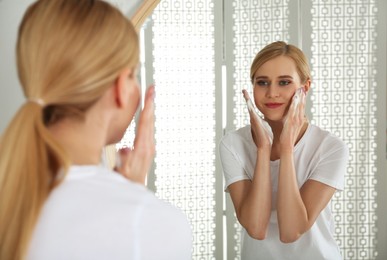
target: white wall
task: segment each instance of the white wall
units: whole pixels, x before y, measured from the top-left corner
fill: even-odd
[[[17,30],[22,17],[28,5],[34,1],[30,0],[19,0],[15,1],[11,0],[0,0],[0,80],[0,88],[1,92],[0,97],[0,134],[3,132],[20,105],[24,102],[24,98],[19,81],[18,80],[16,66],[16,58],[15,51],[17,34]]]

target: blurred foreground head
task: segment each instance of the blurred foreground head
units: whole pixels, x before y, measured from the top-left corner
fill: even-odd
[[[19,78],[27,101],[20,108],[0,140],[0,259],[23,259],[36,221],[43,203],[52,189],[61,179],[57,177],[61,169],[66,169],[70,163],[64,151],[52,137],[47,129],[48,126],[66,117],[78,117],[82,119],[85,113],[106,91],[112,84],[122,69],[138,67],[139,54],[138,36],[130,21],[118,10],[106,2],[95,0],[40,0],[33,3],[26,12],[19,29],[17,44],[17,62]]]

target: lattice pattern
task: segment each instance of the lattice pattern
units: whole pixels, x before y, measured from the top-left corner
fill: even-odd
[[[313,117],[312,122],[329,130],[341,138],[348,144],[350,151],[350,162],[346,176],[345,191],[336,194],[332,204],[332,209],[335,213],[336,231],[336,238],[340,245],[344,259],[374,259],[377,254],[375,247],[376,229],[375,225],[376,215],[375,165],[376,157],[376,97],[375,90],[376,86],[375,73],[376,52],[375,39],[376,12],[375,1],[351,1],[351,3],[340,3],[314,0],[312,10],[312,24],[313,32],[312,36],[313,89],[311,98],[313,103],[312,111]]]
[[[215,179],[215,96],[214,43],[214,13],[212,1],[202,0],[163,0],[156,9],[153,16],[153,48],[156,91],[156,149],[155,168],[157,196],[170,201],[185,211],[192,225],[194,237],[193,259],[215,259],[214,253],[215,249],[215,191],[214,187]]]
[[[252,97],[252,85],[250,79],[250,66],[256,54],[266,45],[274,41],[282,40],[287,42],[289,38],[288,6],[289,0],[277,0],[273,1],[265,0],[233,0],[234,13],[233,17],[235,24],[233,28],[234,34],[234,55],[235,59],[233,65],[235,71],[234,76],[235,81],[233,85],[234,108],[233,123],[236,129],[249,124],[249,117],[245,102],[241,93],[242,89],[247,89]],[[228,240],[232,239],[235,244],[235,259],[240,259],[240,226],[237,222],[235,225],[235,235],[228,234]],[[234,210],[233,208],[228,210]]]

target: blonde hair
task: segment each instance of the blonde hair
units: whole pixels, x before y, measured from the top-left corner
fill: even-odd
[[[252,63],[250,73],[251,81],[254,85],[254,75],[259,68],[266,62],[270,60],[279,56],[286,56],[292,59],[295,63],[301,82],[301,83],[305,83],[309,79],[311,79],[311,74],[309,65],[306,57],[304,53],[300,49],[293,45],[286,43],[282,41],[278,41],[270,44],[266,46],[257,54]]]
[[[17,61],[19,77],[26,98],[35,102],[26,102],[19,110],[4,133],[0,141],[0,259],[23,259],[27,251],[30,239],[40,211],[44,202],[51,191],[63,178],[60,172],[66,172],[70,164],[69,157],[48,131],[47,126],[65,117],[76,116],[82,120],[84,114],[106,91],[125,67],[135,68],[139,60],[138,36],[130,21],[115,8],[105,2],[97,0],[39,0],[30,6],[24,16],[18,32],[17,53]]]

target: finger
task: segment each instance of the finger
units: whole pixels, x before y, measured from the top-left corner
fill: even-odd
[[[303,120],[305,116],[305,111],[306,99],[306,95],[304,91],[301,94],[301,101],[299,106],[300,108],[299,107],[300,111],[300,119],[302,119]]]
[[[248,101],[250,98],[248,92],[247,93],[246,89],[244,89],[242,90],[243,96],[245,99],[245,101]]]
[[[155,122],[154,115],[154,97],[155,93],[154,86],[150,86],[147,91],[144,102],[144,108],[140,115],[137,132],[135,140],[135,146],[138,146],[140,142],[142,145],[148,141],[152,141],[153,144],[154,142],[154,120]]]
[[[156,86],[152,85],[150,86],[149,86],[146,92],[145,101],[145,106],[148,105],[148,106],[151,105],[153,106],[154,104],[155,88],[155,87]]]
[[[150,121],[147,123],[154,123],[154,101],[155,91],[154,86],[150,86],[147,91],[146,94],[144,101],[144,108],[141,114],[140,119],[140,120],[145,121]]]
[[[154,110],[154,101],[155,91],[153,85],[147,89],[144,104],[144,108],[140,116],[138,127],[134,143],[134,149],[131,155],[132,164],[131,167],[133,170],[141,180],[144,179],[149,169],[155,153],[154,127],[155,123]]]
[[[294,110],[294,114],[295,116],[300,122],[303,121],[304,116],[305,112],[305,93],[303,90],[303,88],[301,88],[297,90],[298,100],[299,100]]]
[[[155,88],[154,86],[150,86],[147,91],[145,100],[144,113],[145,118],[147,126],[147,130],[148,138],[152,137],[152,141],[154,136],[155,115],[155,106],[154,102],[155,94]]]
[[[116,160],[114,170],[118,172],[123,173],[127,167],[128,166],[129,156],[131,149],[127,147],[126,147],[119,149],[116,154]]]
[[[250,115],[250,119],[252,117],[259,117],[256,112],[254,106],[248,93],[244,88],[242,91],[244,99],[245,99],[248,109]]]
[[[293,118],[298,116],[300,113],[300,108],[302,108],[301,103],[302,105],[303,100],[302,96],[304,92],[303,89],[304,88],[298,88],[295,92],[292,98],[292,101],[289,107],[289,110],[287,114],[286,118],[293,117]]]

